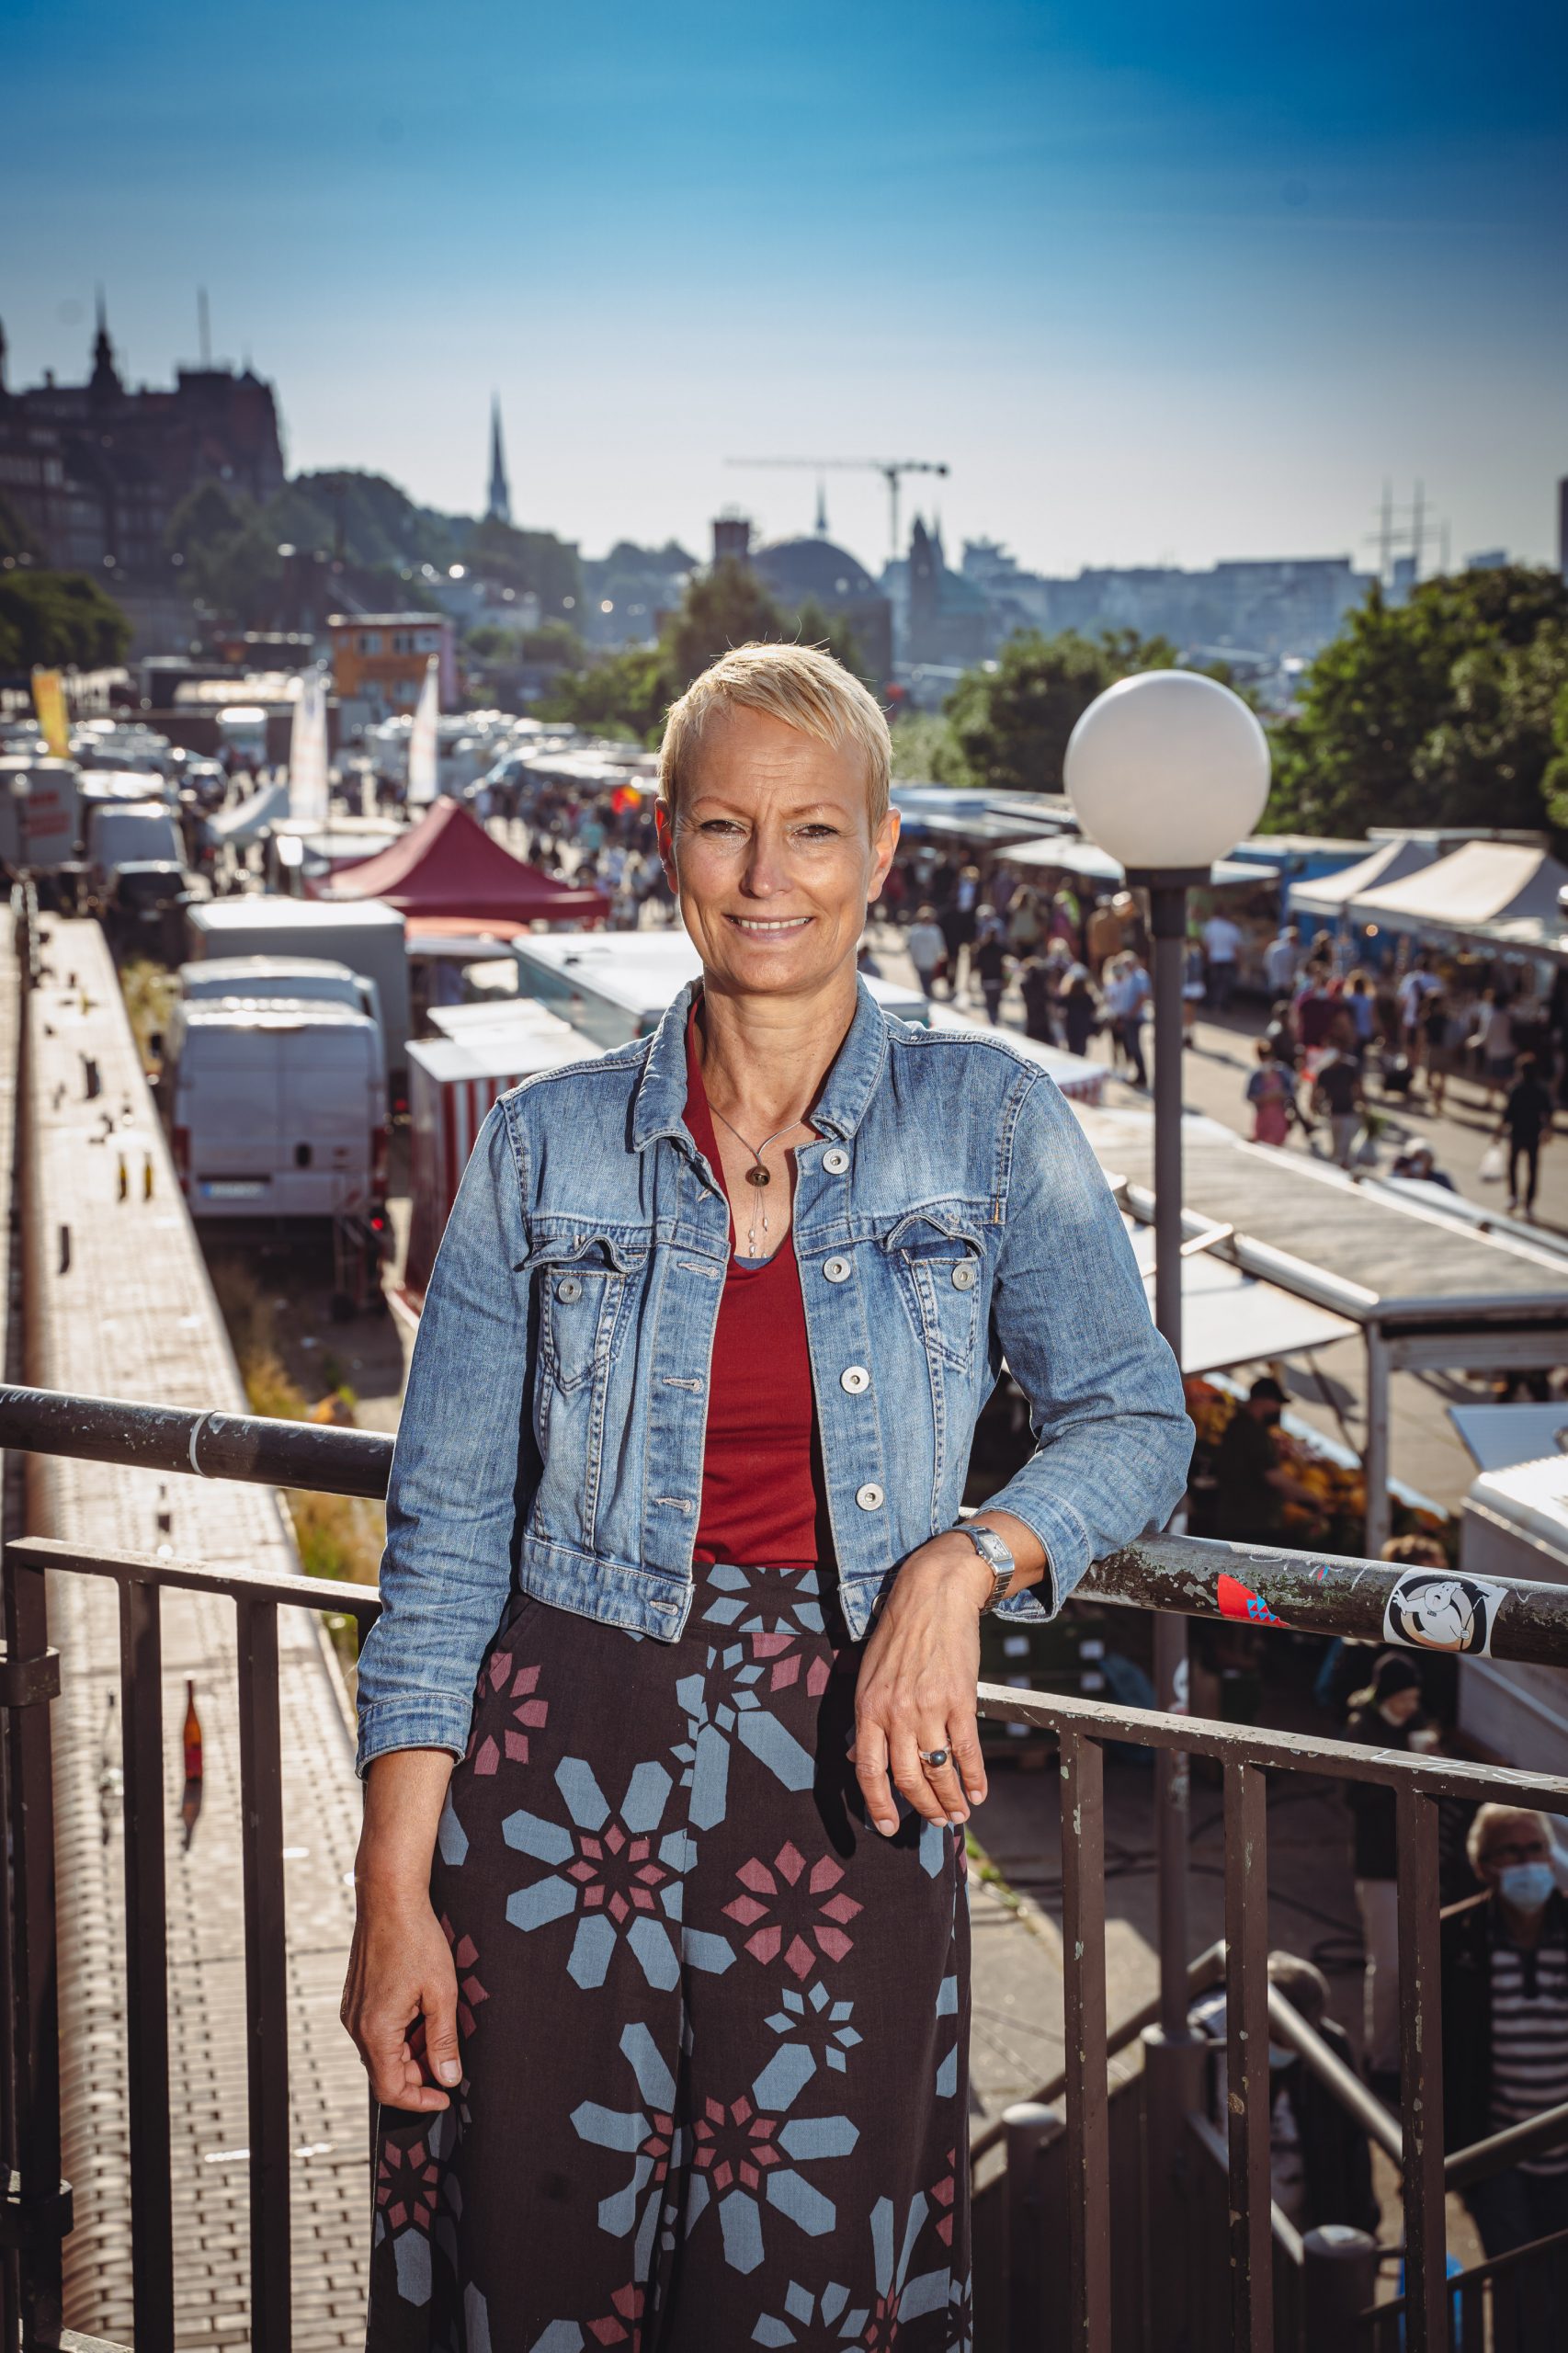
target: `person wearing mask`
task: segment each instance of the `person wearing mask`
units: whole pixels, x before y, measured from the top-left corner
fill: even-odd
[[[1286,1502],[1310,1500],[1309,1492],[1282,1463],[1277,1440],[1286,1393],[1279,1381],[1269,1374],[1254,1381],[1246,1400],[1236,1407],[1223,1431],[1216,1453],[1216,1535],[1233,1541],[1275,1542],[1282,1528],[1282,1506]]]
[[[1423,1142],[1410,1145],[1395,1157],[1390,1171],[1392,1176],[1437,1186],[1452,1193],[1458,1190],[1451,1176],[1438,1167],[1431,1146]]]
[[[1359,1070],[1353,1051],[1342,1046],[1334,1048],[1317,1072],[1312,1093],[1312,1111],[1328,1119],[1334,1159],[1346,1172],[1351,1166],[1353,1149],[1361,1126],[1364,1097]]]
[[[934,996],[939,972],[946,959],[947,946],[943,932],[937,924],[934,908],[928,904],[922,904],[906,937],[907,949],[921,993],[928,998]]]
[[[1485,1803],[1471,1824],[1466,1849],[1482,1892],[1445,1913],[1441,1934],[1442,2034],[1445,2152],[1464,2148],[1568,2101],[1568,1906],[1558,1882],[1547,1818],[1530,1810]],[[1489,2259],[1568,2228],[1568,2144],[1566,2141],[1474,2183],[1463,2194]]]
[[[1551,1097],[1538,1076],[1534,1054],[1520,1055],[1514,1082],[1507,1092],[1494,1139],[1507,1138],[1508,1154],[1509,1211],[1532,1218],[1538,1184],[1540,1151],[1551,1133],[1552,1109]]]
[[[1234,988],[1242,940],[1241,931],[1233,920],[1218,911],[1210,916],[1202,927],[1202,942],[1206,961],[1210,1008],[1222,1017],[1229,1010]]]
[[[1396,1798],[1393,1788],[1382,1783],[1349,1782],[1346,1790],[1353,1824],[1352,1853],[1355,1891],[1363,1928],[1364,1954],[1363,2067],[1371,2086],[1391,2107],[1398,2104],[1400,2066]],[[1408,1654],[1392,1650],[1378,1656],[1369,1686],[1352,1695],[1346,1727],[1347,1739],[1369,1747],[1403,1752],[1428,1745],[1431,1730],[1424,1714],[1421,1673]]]
[[[1331,2225],[1349,2226],[1376,2235],[1381,2213],[1372,2185],[1370,2150],[1365,2132],[1292,2046],[1271,2037],[1268,2049],[1270,2092],[1270,2181],[1272,2200],[1299,2233]],[[1307,1959],[1279,1949],[1267,1956],[1267,1980],[1346,2067],[1354,2067],[1350,2043],[1343,2029],[1326,2015],[1330,1991],[1323,1972]],[[1188,2024],[1219,2046],[1213,2063],[1210,2113],[1222,2131],[1227,2119],[1226,1995],[1221,1989],[1194,2006]]]

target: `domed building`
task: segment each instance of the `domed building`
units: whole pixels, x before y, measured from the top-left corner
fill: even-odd
[[[862,564],[852,555],[821,533],[776,542],[747,552],[745,558],[781,607],[791,613],[812,600],[833,619],[842,619],[853,632],[865,673],[880,691],[892,676],[892,616],[891,603]]]

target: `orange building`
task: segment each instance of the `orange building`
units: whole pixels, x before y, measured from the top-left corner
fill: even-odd
[[[341,704],[357,706],[358,723],[369,723],[403,712],[411,712],[416,705],[431,655],[438,657],[440,695],[443,707],[449,709],[457,699],[453,624],[439,613],[408,612],[390,614],[336,615],[329,617],[335,691]]]

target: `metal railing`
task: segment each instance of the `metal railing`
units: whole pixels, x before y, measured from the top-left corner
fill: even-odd
[[[119,1593],[133,2292],[136,2353],[168,2353],[174,2343],[159,1606],[165,1587],[227,1596],[237,1610],[251,2222],[251,2345],[257,2353],[288,2353],[290,2340],[288,2083],[277,1611],[290,1605],[347,1614],[367,1629],[381,1607],[374,1588],[301,1576],[254,1577],[148,1555],[92,1553],[53,1539],[22,1538],[6,1547],[0,1702],[6,1711],[16,2031],[7,2115],[11,2192],[0,2205],[10,2296],[25,2347],[59,2343],[62,2239],[71,2223],[69,2188],[61,2183],[51,1699],[59,1690],[59,1658],[47,1645],[45,1579],[50,1571],[111,1578]],[[1447,2347],[1438,1940],[1437,1802],[1444,1797],[1525,1803],[1568,1814],[1568,1780],[984,1684],[983,1711],[1051,1730],[1060,1742],[1065,2012],[1063,2263],[1050,2278],[1023,2261],[1011,2284],[1013,2343],[1035,2352],[1112,2353],[1111,2055],[1134,2031],[1108,2029],[1103,1791],[1106,1745],[1122,1744],[1211,1759],[1225,1788],[1224,1946],[1197,1966],[1226,1985],[1228,2128],[1224,2139],[1229,2340],[1234,2353],[1268,2353],[1276,2339],[1268,2069],[1267,1792],[1269,1775],[1307,1773],[1391,1787],[1398,1816],[1401,2042],[1408,2106],[1398,2148],[1405,2183],[1407,2281],[1402,2313],[1405,2353]],[[301,1489],[373,1495],[384,1492],[391,1438],[306,1425],[0,1387],[0,1445]],[[1382,1564],[1151,1538],[1096,1566],[1086,1589],[1124,1603],[1227,1617],[1220,1579],[1240,1577],[1282,1618],[1329,1634],[1381,1632],[1382,1600],[1395,1574]],[[1568,1592],[1519,1586],[1496,1615],[1493,1654],[1568,1662]],[[1144,2087],[1145,2203],[1151,2226],[1201,2105],[1198,2043],[1176,2105]]]
[[[1568,2230],[1491,2259],[1450,2278],[1447,2282],[1448,2328],[1433,2341],[1445,2353],[1554,2353],[1568,2333]],[[1360,2317],[1359,2341],[1355,2353],[1406,2353],[1408,2298],[1401,2297],[1366,2311]]]

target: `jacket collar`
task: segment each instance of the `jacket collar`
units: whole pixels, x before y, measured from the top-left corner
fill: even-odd
[[[828,1074],[810,1122],[820,1131],[842,1137],[853,1137],[863,1119],[882,1070],[887,1050],[888,1020],[862,981],[857,980],[857,1008],[848,1031]],[[689,982],[665,1013],[650,1042],[633,1107],[631,1142],[639,1152],[660,1137],[676,1138],[687,1135],[684,1119],[687,1097],[686,1035],[687,1019],[702,983]]]

